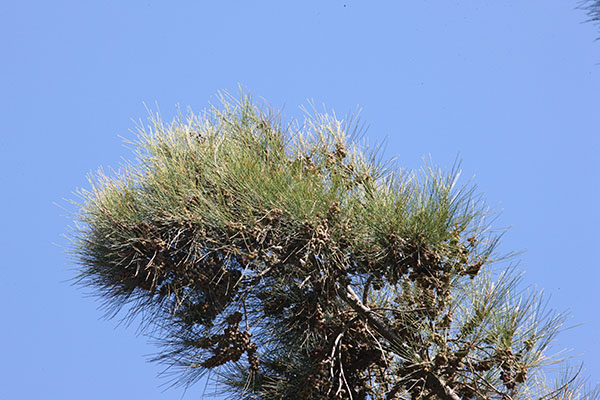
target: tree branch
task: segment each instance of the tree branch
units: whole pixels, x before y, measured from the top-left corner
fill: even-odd
[[[378,333],[392,344],[403,346],[404,342],[389,326],[385,320],[378,314],[362,303],[359,297],[349,285],[346,286],[336,283],[336,289],[341,298],[373,327]],[[451,387],[447,385],[443,379],[430,372],[424,371],[429,379],[427,380],[432,382],[434,387],[432,388],[438,395],[447,400],[462,400]]]

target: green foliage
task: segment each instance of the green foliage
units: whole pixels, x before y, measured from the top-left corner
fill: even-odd
[[[490,229],[487,209],[470,184],[459,188],[457,168],[447,174],[426,165],[421,172],[411,173],[380,162],[378,154],[356,144],[360,130],[356,124],[316,113],[301,126],[284,125],[277,114],[260,109],[246,96],[239,102],[223,95],[221,108],[214,107],[200,116],[181,116],[169,125],[154,116],[149,127],[140,127],[135,147],[138,160],[112,179],[101,173],[92,179],[92,190],[83,190],[73,250],[80,265],[78,283],[94,289],[112,315],[125,306],[130,317],[142,316],[143,326],[161,340],[162,348],[156,359],[174,370],[179,383],[191,384],[212,369],[224,390],[237,399],[399,399],[403,398],[480,399],[580,398],[581,393],[572,381],[555,392],[543,382],[542,367],[552,362],[546,352],[564,317],[546,311],[544,301],[534,291],[519,291],[518,278],[509,270],[495,276],[490,267],[500,235]]]

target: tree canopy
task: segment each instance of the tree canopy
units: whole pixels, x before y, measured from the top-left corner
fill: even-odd
[[[210,370],[224,392],[237,399],[496,399],[593,398],[575,378],[553,383],[544,378],[544,366],[556,361],[547,352],[565,317],[548,310],[540,292],[522,288],[511,266],[495,253],[502,232],[492,229],[489,209],[472,184],[460,185],[458,167],[446,173],[427,164],[418,172],[405,171],[392,162],[382,162],[381,154],[360,143],[361,127],[353,118],[341,121],[327,114],[311,113],[303,123],[286,123],[279,114],[255,104],[247,95],[238,100],[223,95],[220,104],[199,115],[181,115],[170,124],[152,116],[149,127],[140,125],[134,147],[138,158],[112,177],[100,172],[91,179],[92,189],[80,191],[78,222],[73,233],[73,254],[80,267],[76,282],[92,289],[104,302],[108,314],[115,315],[122,309],[162,345],[154,361],[166,364],[177,383],[192,384]]]

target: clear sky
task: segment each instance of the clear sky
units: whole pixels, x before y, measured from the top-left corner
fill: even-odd
[[[101,166],[116,166],[131,155],[119,136],[131,138],[132,119],[146,119],[144,104],[158,104],[166,120],[173,116],[178,104],[201,111],[221,88],[236,93],[238,83],[292,117],[301,117],[300,105],[311,99],[342,115],[360,106],[371,143],[387,139],[385,154],[409,169],[421,166],[423,156],[448,169],[459,153],[463,161],[463,175],[473,177],[489,202],[503,211],[496,224],[511,227],[501,247],[504,251],[527,250],[521,257],[526,283],[539,285],[551,296],[550,305],[557,310],[571,310],[571,323],[582,325],[561,335],[556,348],[571,348],[582,357],[594,382],[600,381],[600,266],[598,261],[600,114],[600,33],[576,7],[577,0],[477,1],[359,1],[355,0],[281,1],[23,1],[0,2],[0,113],[3,131],[0,135],[0,207],[2,211],[0,292],[4,315],[0,336],[2,348],[0,399],[181,399],[183,390],[160,387],[168,381],[155,378],[162,368],[144,361],[157,349],[131,327],[100,319],[99,302],[68,283],[75,267],[64,252],[68,243],[61,235],[70,223],[60,208],[78,187],[87,187],[86,175]],[[206,389],[201,383],[186,392],[184,399],[201,398]]]

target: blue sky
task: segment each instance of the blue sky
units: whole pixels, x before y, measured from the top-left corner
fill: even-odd
[[[0,283],[5,323],[0,331],[2,348],[0,399],[181,399],[183,391],[159,386],[168,382],[155,377],[162,369],[144,360],[157,349],[131,327],[118,325],[118,320],[102,320],[98,302],[67,282],[74,276],[74,265],[64,252],[69,243],[62,236],[70,222],[61,208],[79,187],[87,187],[86,175],[101,166],[115,166],[131,156],[120,137],[132,138],[133,119],[147,118],[144,104],[158,104],[166,120],[175,114],[177,104],[201,111],[220,89],[235,93],[239,84],[276,107],[283,107],[287,118],[302,117],[299,107],[311,99],[342,116],[360,106],[370,142],[388,141],[384,153],[408,169],[421,166],[423,156],[448,169],[459,153],[465,176],[473,178],[489,202],[503,210],[497,221],[498,227],[511,226],[501,250],[527,250],[521,257],[526,284],[536,284],[551,296],[550,305],[557,310],[571,310],[571,324],[583,324],[561,335],[555,349],[572,348],[584,362],[594,382],[600,381],[600,271],[597,257],[600,221],[599,200],[600,52],[597,27],[584,23],[585,12],[575,9],[577,1],[367,1],[343,0],[313,1],[114,1],[92,2],[58,1],[8,1],[0,3],[0,109],[3,131],[0,135],[0,202],[4,228],[0,233],[3,278]],[[185,399],[198,398],[212,390],[199,383],[185,394]]]

